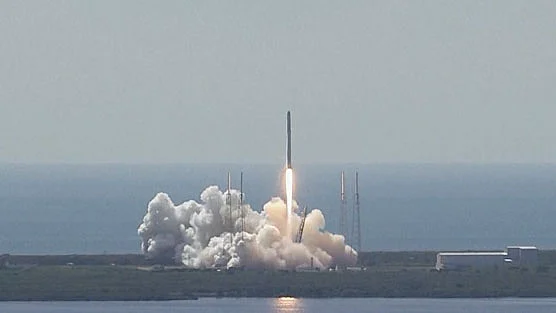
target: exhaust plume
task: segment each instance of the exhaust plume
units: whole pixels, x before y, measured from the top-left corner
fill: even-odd
[[[232,214],[230,216],[226,202],[226,192],[221,191],[217,186],[210,186],[201,193],[200,203],[190,200],[176,206],[167,194],[159,193],[149,202],[146,215],[138,229],[138,233],[142,241],[142,250],[145,255],[152,258],[171,258],[189,268],[242,267],[254,269],[294,269],[298,267],[309,267],[313,259],[313,266],[322,269],[335,265],[344,266],[355,265],[358,253],[345,243],[344,236],[325,232],[325,218],[320,210],[314,209],[307,214],[302,241],[298,243],[292,241],[291,230],[288,224],[296,230],[301,222],[301,217],[295,213],[298,204],[292,199],[292,210],[288,216],[286,203],[280,198],[273,198],[263,206],[262,212],[255,211],[247,204],[241,204],[239,191],[231,189]],[[241,216],[244,215],[244,230],[242,234]]]

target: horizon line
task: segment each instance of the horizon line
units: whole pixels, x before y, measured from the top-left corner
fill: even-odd
[[[143,165],[154,166],[182,166],[186,165],[213,166],[265,165],[272,166],[280,166],[285,164],[273,162],[197,162],[199,161],[191,162],[121,162],[117,161],[103,162],[52,162],[48,161],[44,162],[20,162],[0,161],[0,165],[31,166],[35,165],[38,166],[99,166],[103,165],[107,166],[116,165],[134,165],[139,166]],[[304,166],[321,165],[319,166],[334,165],[357,166],[378,166],[382,165],[386,166],[399,165],[424,166],[436,165],[441,166],[476,166],[499,165],[513,166],[526,165],[540,165],[549,166],[556,165],[556,161],[552,162],[460,162],[372,162],[353,162],[349,161],[343,162],[297,162],[298,165]]]

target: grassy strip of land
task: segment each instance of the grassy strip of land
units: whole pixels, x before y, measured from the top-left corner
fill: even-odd
[[[136,265],[119,265],[111,260],[111,265],[90,265],[73,262],[69,265],[52,265],[22,266],[10,266],[0,269],[0,300],[22,301],[35,300],[150,300],[187,299],[199,296],[236,297],[275,297],[279,296],[312,297],[556,297],[556,264],[552,262],[556,253],[543,251],[540,256],[542,264],[533,268],[505,268],[472,269],[458,272],[438,272],[433,269],[434,262],[429,262],[434,253],[404,252],[370,253],[367,260],[364,253],[361,259],[363,263],[371,262],[365,271],[322,272],[238,271],[195,271],[172,268],[159,271],[140,270]],[[68,261],[62,257],[59,261]]]

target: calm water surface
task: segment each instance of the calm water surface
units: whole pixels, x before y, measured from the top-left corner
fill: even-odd
[[[298,299],[290,298],[268,299],[217,299],[205,298],[194,301],[140,302],[24,302],[0,303],[0,312],[23,313],[59,313],[80,312],[85,313],[108,312],[120,313],[185,312],[205,312],[258,313],[266,312],[281,313],[311,312],[328,313],[345,312],[436,313],[465,313],[469,312],[478,313],[522,313],[526,312],[545,313],[552,313],[556,311],[556,298],[542,299],[404,299]]]

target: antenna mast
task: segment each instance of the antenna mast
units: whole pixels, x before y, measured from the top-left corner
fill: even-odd
[[[245,218],[243,206],[243,172],[241,172],[240,175],[240,198],[239,207],[241,219],[241,239],[243,242],[244,238],[245,224]]]
[[[358,177],[358,173],[356,170],[355,177],[355,201],[353,207],[353,220],[352,235],[353,245],[357,251],[361,251],[361,239],[360,216],[360,205],[359,188]]]
[[[347,219],[347,204],[345,194],[345,184],[344,171],[342,171],[341,174],[340,198],[340,220],[339,218],[340,223],[339,228],[340,234],[344,236],[346,242],[347,240],[348,232],[346,223]]]

